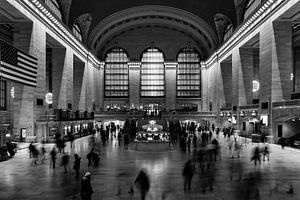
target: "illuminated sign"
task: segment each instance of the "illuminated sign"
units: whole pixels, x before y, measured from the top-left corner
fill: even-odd
[[[259,89],[260,85],[258,81],[257,80],[253,80],[252,83],[253,88],[252,89],[253,92],[257,92]]]
[[[51,93],[47,93],[45,96],[45,100],[47,104],[52,104],[53,102],[53,94]]]
[[[11,97],[14,98],[15,96],[15,89],[16,88],[12,87],[10,93],[11,93]]]

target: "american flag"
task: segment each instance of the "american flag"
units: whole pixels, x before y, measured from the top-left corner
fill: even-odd
[[[28,86],[36,87],[37,79],[37,59],[25,53],[6,43],[2,41],[0,41],[0,76],[8,79],[14,81],[21,83]]]

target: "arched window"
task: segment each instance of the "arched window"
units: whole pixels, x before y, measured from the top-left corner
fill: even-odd
[[[81,41],[82,41],[82,33],[80,28],[78,24],[79,23],[74,23],[73,26],[72,30],[75,36]]]
[[[128,57],[126,53],[123,49],[119,48],[114,48],[107,53],[105,61],[105,97],[128,97],[129,93],[128,74]]]
[[[165,95],[165,84],[164,75],[165,77],[164,70],[164,57],[162,52],[155,48],[149,48],[143,53],[141,63],[142,61],[141,74],[141,97],[164,97]]]
[[[45,0],[45,3],[52,11],[59,19],[62,19],[61,9],[59,3],[58,4],[57,0]]]
[[[201,97],[201,78],[200,63],[200,59],[199,55],[194,49],[190,47],[185,47],[178,55],[177,62],[178,60],[177,75],[177,97]]]
[[[231,36],[233,32],[233,28],[232,24],[228,24],[230,25],[227,25],[226,30],[225,28],[223,40],[225,41]]]

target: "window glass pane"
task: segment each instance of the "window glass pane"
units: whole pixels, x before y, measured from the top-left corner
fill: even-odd
[[[165,79],[164,60],[163,53],[158,50],[159,49],[153,48],[151,48],[144,52],[142,57],[141,78],[141,96],[144,97],[164,97],[165,93]]]
[[[78,24],[76,23],[74,23],[72,30],[75,36],[81,41],[82,41],[82,35],[81,30]]]
[[[60,7],[57,1],[58,0],[45,0],[45,3],[52,11],[59,19],[62,19],[62,16]]]
[[[119,48],[115,48],[110,51],[107,55],[105,61],[105,96],[108,97],[128,97],[128,91],[129,87],[128,82],[128,57],[124,50]]]
[[[200,63],[200,59],[199,55],[194,49],[190,47],[186,47],[179,53],[177,61],[178,61],[177,74],[177,97],[200,97],[201,89],[200,84],[201,76]]]
[[[6,81],[4,80],[0,80],[0,110],[6,110],[7,108],[6,103],[7,105],[7,88]]]

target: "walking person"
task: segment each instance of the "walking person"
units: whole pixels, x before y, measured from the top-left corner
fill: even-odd
[[[257,164],[258,161],[260,165],[261,161],[261,158],[260,151],[258,146],[256,146],[253,151],[252,158],[251,156],[251,161],[254,160],[255,167]]]
[[[78,154],[74,154],[74,160],[75,158],[73,169],[75,170],[76,174],[76,178],[79,178],[79,174],[80,166],[81,159]]]
[[[32,141],[29,146],[28,149],[29,147],[29,154],[30,158],[32,158],[34,154],[35,148],[33,144],[33,141]]]
[[[191,137],[189,135],[187,141],[188,152],[190,152],[191,141]]]
[[[193,143],[195,149],[197,146],[197,137],[195,133],[193,136]]]
[[[141,200],[145,200],[145,199],[150,187],[150,181],[147,174],[143,168],[141,171],[140,169],[140,171],[135,179],[134,184],[136,188],[140,191]]]
[[[84,200],[91,200],[91,197],[93,193],[93,190],[91,184],[91,174],[90,172],[86,172],[82,178],[81,181],[81,193],[80,191],[81,199]]]
[[[92,160],[94,153],[94,148],[90,149],[92,150],[87,154],[88,164],[88,166],[91,166],[92,164]]]
[[[54,146],[50,153],[51,159],[50,166],[52,163],[52,168],[54,169],[55,168],[56,160],[57,152],[55,147]]]
[[[263,160],[264,162],[266,157],[269,162],[269,158],[270,152],[268,144],[265,144],[263,154]]]
[[[64,173],[67,173],[69,171],[67,169],[69,165],[68,166],[69,162],[69,155],[67,153],[63,153],[62,160],[61,159],[61,164],[64,168]]]
[[[195,166],[191,160],[188,160],[185,164],[183,170],[182,175],[183,173],[184,183],[184,192],[192,190],[191,189],[191,182],[194,175],[195,170]]]

